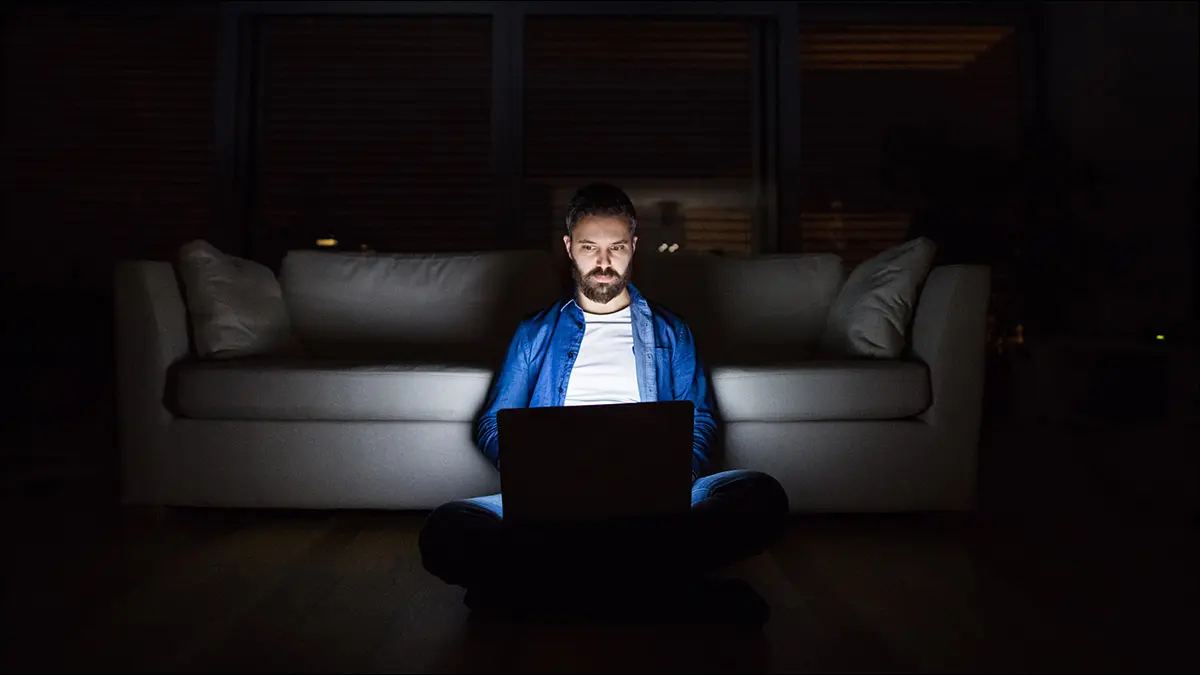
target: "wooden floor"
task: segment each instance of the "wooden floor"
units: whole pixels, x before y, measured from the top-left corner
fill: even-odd
[[[66,510],[23,513],[6,510],[4,616],[4,671],[327,672],[627,671],[758,672],[835,671],[1193,671],[1198,667],[1195,528],[1185,523],[1040,521],[1021,519],[898,517],[801,517],[774,549],[729,571],[750,581],[773,607],[773,618],[759,635],[640,626],[507,625],[470,620],[459,589],[445,586],[422,570],[415,544],[423,513],[181,511],[165,522],[148,521],[138,515]]]
[[[164,523],[116,507],[111,483],[81,471],[23,470],[24,479],[6,477],[4,520],[3,672],[478,672],[482,671],[865,672],[1195,672],[1200,670],[1197,518],[1171,516],[1194,508],[1198,474],[1192,441],[1200,429],[1174,434],[1106,430],[1088,435],[994,425],[980,452],[981,509],[971,517],[875,516],[799,516],[773,549],[729,571],[748,580],[772,606],[773,616],[760,635],[685,630],[669,626],[507,625],[470,620],[459,589],[445,586],[421,569],[415,543],[424,513],[183,511]]]

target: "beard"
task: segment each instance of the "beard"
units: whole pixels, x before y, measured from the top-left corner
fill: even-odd
[[[603,268],[597,267],[590,271],[585,276],[576,263],[572,260],[571,269],[576,288],[589,300],[601,304],[606,304],[620,295],[625,289],[630,276],[632,265],[627,266],[624,272],[619,274],[613,267]],[[613,281],[603,282],[596,280],[596,276],[615,276]]]

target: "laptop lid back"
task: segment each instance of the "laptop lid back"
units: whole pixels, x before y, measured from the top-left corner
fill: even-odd
[[[497,412],[500,447],[501,484],[506,522],[558,522],[569,520],[670,517],[684,515],[691,509],[691,466],[694,406],[686,400],[647,403],[508,409]]]

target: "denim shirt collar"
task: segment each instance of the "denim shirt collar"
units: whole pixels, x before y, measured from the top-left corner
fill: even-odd
[[[631,318],[639,393],[643,402],[658,401],[653,315],[649,304],[633,283],[626,283],[630,298]],[[582,310],[572,296],[559,311],[562,317],[570,317],[576,325],[578,332],[576,347],[582,340],[585,321]]]

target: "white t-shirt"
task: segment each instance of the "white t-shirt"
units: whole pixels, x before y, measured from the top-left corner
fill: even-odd
[[[600,315],[583,312],[585,319],[585,331],[568,382],[565,405],[591,405],[633,403],[641,402],[637,379],[631,316],[631,307],[626,308],[610,314]]]

